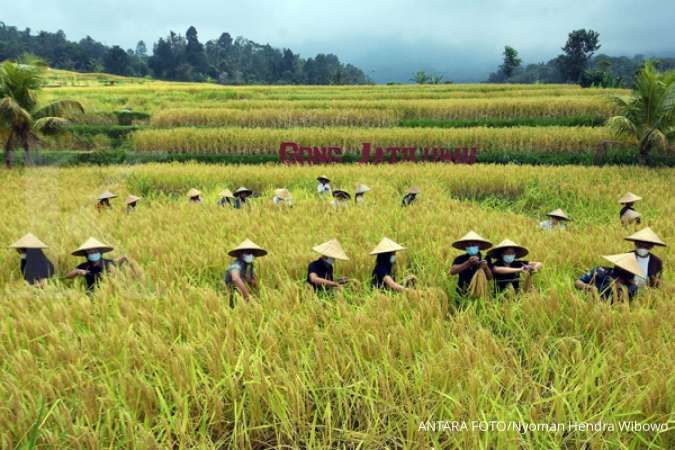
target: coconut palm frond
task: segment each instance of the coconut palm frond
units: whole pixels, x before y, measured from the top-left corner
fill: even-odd
[[[1,123],[10,128],[24,128],[29,127],[32,122],[32,118],[29,112],[11,97],[5,97],[0,102],[0,123]]]
[[[10,97],[23,108],[27,111],[32,111],[35,107],[37,103],[37,92],[41,86],[41,71],[35,67],[26,65],[16,64],[10,61],[6,61],[0,65],[0,78],[2,86],[0,89],[3,97]]]
[[[608,119],[607,125],[611,128],[618,134],[622,136],[636,136],[638,133],[638,131],[635,123],[626,116],[615,116]]]
[[[80,102],[72,100],[61,100],[46,105],[33,113],[34,118],[53,117],[61,117],[73,113],[84,113],[84,109]]]
[[[49,135],[50,134],[56,134],[63,131],[70,123],[70,121],[64,118],[60,117],[42,117],[36,121],[33,127],[34,130],[43,134]]]

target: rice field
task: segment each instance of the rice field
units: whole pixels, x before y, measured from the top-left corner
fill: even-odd
[[[352,191],[358,182],[372,187],[364,204],[336,211],[315,194],[317,168],[304,167],[169,164],[157,165],[25,169],[2,173],[0,239],[8,244],[30,230],[50,246],[46,251],[60,277],[81,261],[69,254],[90,235],[116,246],[112,256],[128,255],[137,270],[124,269],[106,278],[91,298],[80,283],[56,278],[43,291],[23,284],[15,251],[0,251],[0,399],[0,448],[317,448],[517,448],[670,449],[675,447],[675,377],[673,279],[673,170],[631,167],[537,167],[506,165],[458,165],[332,166],[319,169],[331,177],[333,187]],[[641,291],[633,302],[610,305],[593,300],[572,286],[576,275],[604,262],[599,255],[623,252],[632,247],[622,238],[635,230],[619,225],[617,198],[627,190],[644,196],[637,210],[669,247],[656,249],[666,268],[663,287]],[[454,295],[456,279],[446,273],[457,253],[449,244],[472,228],[495,243],[507,237],[527,247],[533,260],[543,261],[544,269],[535,278],[535,289],[515,299],[459,300]],[[251,302],[234,301],[221,283],[229,249],[248,237],[270,252],[255,262],[261,285]],[[316,258],[310,247],[337,236],[351,259],[336,264],[336,273],[355,280],[335,297],[319,298],[303,284],[307,264]],[[397,275],[416,274],[417,290],[395,296],[368,287],[374,260],[368,253],[384,235],[407,247],[397,262]],[[216,205],[218,191],[242,185],[261,193],[245,210],[223,209]],[[536,228],[544,213],[560,206],[573,220],[566,231],[547,233]],[[576,424],[574,430],[482,430],[474,425],[490,422],[529,424]],[[294,196],[294,208],[276,209],[270,201],[273,189],[286,186]],[[96,212],[95,198],[106,189],[118,194],[111,211]],[[413,184],[421,189],[417,204],[401,209],[401,195]],[[143,196],[136,213],[124,215],[122,201],[129,193]],[[203,190],[204,204],[188,204],[185,194],[192,186]],[[437,423],[467,423],[468,430],[431,429]],[[620,430],[631,424],[657,424],[657,430]]]

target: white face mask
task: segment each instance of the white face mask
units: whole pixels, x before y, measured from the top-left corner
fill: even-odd
[[[649,255],[650,252],[649,249],[641,248],[637,248],[636,250],[636,254],[641,257],[645,257]]]
[[[515,259],[515,255],[503,255],[503,261],[508,264],[512,263]]]
[[[391,264],[395,263],[396,257],[396,255],[391,255],[390,258],[390,262]]]
[[[247,263],[252,263],[254,259],[254,255],[252,254],[244,254],[243,257],[243,261]]]
[[[334,258],[326,257],[325,259],[326,263],[332,266],[334,263]]]

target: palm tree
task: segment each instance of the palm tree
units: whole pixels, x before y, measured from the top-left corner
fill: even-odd
[[[61,100],[42,106],[38,102],[38,92],[41,88],[44,65],[37,63],[33,60],[28,64],[23,64],[6,61],[0,65],[0,133],[7,136],[4,146],[5,165],[10,169],[12,161],[12,153],[17,146],[24,148],[24,157],[26,165],[31,163],[30,148],[40,142],[40,135],[54,134],[62,131],[69,122],[66,116],[71,112],[84,112],[82,105],[78,102],[70,100]]]
[[[638,157],[640,164],[649,164],[650,152],[655,148],[666,148],[675,136],[675,71],[659,73],[651,62],[647,62],[642,70],[637,74],[632,96],[627,98],[617,97],[613,99],[621,111],[620,115],[610,118],[608,124],[620,136],[629,138],[638,148],[639,152]]]

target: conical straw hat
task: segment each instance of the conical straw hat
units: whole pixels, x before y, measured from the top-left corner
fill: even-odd
[[[236,247],[228,252],[228,255],[236,257],[238,252],[242,251],[246,251],[251,253],[257,257],[265,256],[267,253],[267,251],[248,239],[246,239]]]
[[[349,260],[349,258],[346,254],[341,245],[337,239],[332,239],[328,241],[316,246],[312,248],[312,250],[324,256],[340,260]]]
[[[219,193],[219,196],[225,198],[234,198],[234,196],[232,192],[228,189],[225,189]]]
[[[247,193],[252,194],[253,192],[253,191],[247,188],[242,186],[243,187],[239,187],[236,191],[235,189],[234,194],[236,196],[243,193]]]
[[[287,188],[280,188],[279,189],[275,189],[274,194],[279,198],[285,200],[291,199],[291,195]]]
[[[566,213],[560,208],[559,208],[547,213],[547,216],[554,217],[559,219],[568,221],[570,220]]]
[[[132,203],[136,202],[142,198],[134,195],[129,195],[126,200],[126,204],[128,205]]]
[[[317,181],[320,181],[325,180],[326,182],[330,182],[330,179],[324,175],[319,175],[321,176],[317,177]]]
[[[419,193],[419,189],[416,187],[412,187],[408,189],[407,194],[417,194]]]
[[[483,250],[490,248],[493,244],[491,242],[485,239],[472,230],[464,236],[452,244],[453,247],[462,250],[466,247],[466,243],[471,242],[477,243],[480,249]]]
[[[406,249],[404,247],[390,239],[385,236],[374,249],[370,253],[370,255],[376,255],[382,253],[387,253],[401,251]]]
[[[620,204],[631,203],[642,200],[642,197],[636,195],[630,192],[628,192],[618,200]]]
[[[90,236],[79,248],[72,252],[72,255],[77,256],[85,256],[88,250],[98,250],[102,253],[113,251],[113,247],[103,243],[96,239]]]
[[[641,214],[638,212],[632,209],[628,209],[620,218],[620,220],[624,223],[631,223],[640,218]]]
[[[9,248],[18,248],[35,249],[39,249],[48,248],[48,246],[31,233],[28,233],[12,244]]]
[[[625,240],[632,241],[651,243],[658,246],[667,246],[656,234],[650,227],[647,227],[625,238]]]
[[[192,188],[188,191],[187,196],[190,198],[196,197],[201,195],[201,191],[195,188]]]
[[[355,193],[358,194],[362,194],[367,192],[371,189],[367,186],[363,184],[358,184],[360,185],[357,185]]]
[[[105,192],[101,194],[98,198],[100,200],[115,198],[118,196],[109,191],[105,191]]]
[[[530,252],[524,247],[519,245],[509,239],[505,239],[496,246],[492,248],[487,252],[487,256],[493,256],[498,253],[502,250],[508,249],[510,248],[514,250],[517,258],[521,258],[527,255]]]
[[[645,276],[642,272],[639,264],[637,261],[634,253],[621,253],[623,254],[609,255],[603,255],[603,258],[610,262],[615,266],[627,271],[633,274],[642,278],[645,278]]]
[[[351,195],[347,192],[343,190],[339,189],[334,189],[332,192],[332,196],[335,197],[341,196],[346,198],[349,199],[351,198]]]

